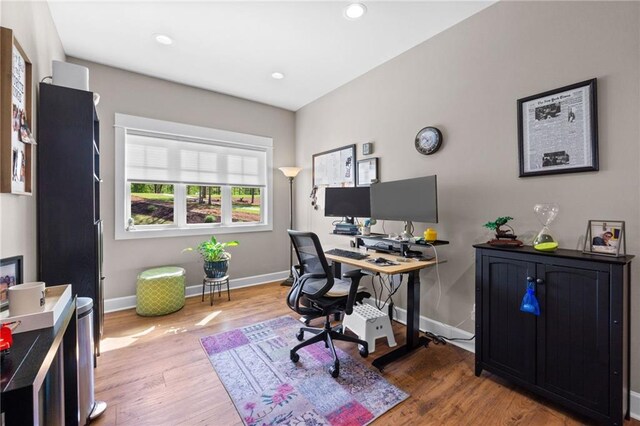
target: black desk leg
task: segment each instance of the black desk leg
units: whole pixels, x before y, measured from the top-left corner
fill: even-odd
[[[429,339],[419,336],[420,304],[420,287],[419,270],[410,271],[408,279],[407,322],[406,343],[394,350],[374,360],[372,365],[382,371],[386,365],[412,352],[418,348],[427,344]]]

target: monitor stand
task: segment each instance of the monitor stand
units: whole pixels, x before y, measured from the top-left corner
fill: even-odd
[[[351,224],[355,224],[354,217],[345,217],[347,216],[343,217],[343,223]]]
[[[412,232],[414,228],[413,225],[411,221],[405,221],[404,224],[404,229],[402,233],[400,235],[403,241],[404,240],[408,240],[412,238],[413,238],[413,236]]]

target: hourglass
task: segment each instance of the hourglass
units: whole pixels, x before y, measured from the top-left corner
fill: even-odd
[[[553,203],[551,204],[536,204],[534,207],[534,211],[539,221],[543,226],[541,230],[537,235],[533,241],[533,248],[540,251],[555,251],[559,245],[556,240],[552,235],[549,226],[555,219],[559,211],[559,206]]]

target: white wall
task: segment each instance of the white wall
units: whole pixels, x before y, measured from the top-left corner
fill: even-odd
[[[150,267],[168,265],[178,265],[187,268],[187,285],[202,283],[202,261],[194,253],[182,253],[182,248],[195,246],[208,236],[118,240],[114,239],[114,174],[115,158],[114,113],[120,113],[257,135],[272,137],[274,142],[273,158],[274,224],[273,231],[220,235],[221,241],[240,240],[240,246],[229,249],[232,254],[229,271],[232,278],[240,278],[288,270],[288,247],[286,231],[288,224],[288,182],[276,168],[294,163],[294,113],[283,109],[183,85],[69,57],[69,61],[90,67],[90,89],[102,96],[97,108],[100,121],[101,171],[104,182],[101,188],[101,214],[105,224],[104,241],[105,299],[135,295],[136,274]]]
[[[46,2],[25,2],[4,1],[0,3],[0,26],[12,29],[16,38],[25,51],[32,63],[33,83],[32,111],[33,117],[32,130],[37,141],[37,89],[39,81],[46,76],[51,75],[51,60],[65,60],[65,55]],[[38,151],[36,146],[33,162],[33,196],[22,196],[7,194],[0,194],[0,258],[20,255],[24,255],[24,281],[32,281],[36,279],[37,272],[36,196],[36,165]]]
[[[474,303],[474,243],[487,241],[491,236],[481,224],[507,214],[516,218],[513,224],[518,234],[529,238],[540,229],[533,212],[534,203],[557,202],[561,211],[552,227],[564,248],[581,248],[587,220],[603,218],[627,220],[629,253],[640,254],[639,160],[640,68],[640,3],[585,2],[500,2],[481,12],[299,110],[296,116],[296,159],[304,169],[297,181],[298,202],[296,213],[300,229],[311,229],[320,235],[327,248],[346,243],[345,239],[329,236],[331,218],[324,218],[321,209],[315,212],[305,198],[311,189],[311,158],[314,153],[357,142],[359,159],[362,143],[375,140],[375,156],[380,157],[380,178],[385,181],[437,174],[440,223],[436,227],[441,238],[452,241],[438,252],[449,261],[440,267],[442,294],[440,305],[436,306],[439,291],[434,270],[422,272],[422,315],[454,326],[469,317]],[[518,178],[516,99],[588,79],[598,77],[600,172],[524,178]],[[439,127],[444,133],[444,147],[433,156],[421,156],[413,149],[416,131],[428,125]],[[640,390],[640,298],[633,297],[633,389]],[[633,295],[640,290],[640,261],[633,266]],[[400,231],[399,223],[386,222],[386,231]],[[472,332],[474,325],[469,319],[459,327]],[[395,302],[405,307],[403,291]],[[426,224],[417,224],[418,234],[426,228]],[[380,224],[373,230],[382,232]]]

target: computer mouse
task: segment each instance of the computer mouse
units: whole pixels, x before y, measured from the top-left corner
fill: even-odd
[[[375,259],[375,263],[386,263],[387,261],[388,260],[382,257],[379,257]]]

